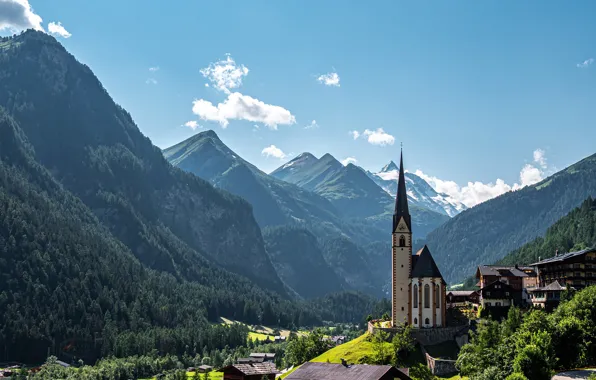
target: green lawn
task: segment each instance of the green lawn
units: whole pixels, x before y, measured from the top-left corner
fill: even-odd
[[[250,331],[248,337],[254,341],[266,341],[268,337],[270,339],[268,340],[274,341],[275,336],[266,334]]]
[[[373,343],[368,341],[369,334],[365,333],[359,337],[341,345],[332,348],[321,355],[311,360],[313,362],[320,362],[341,363],[342,358],[351,363],[362,363],[366,357],[372,357],[374,354]],[[388,349],[391,349],[391,343],[384,343]]]

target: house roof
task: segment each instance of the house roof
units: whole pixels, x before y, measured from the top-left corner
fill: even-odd
[[[446,294],[448,295],[451,294],[454,296],[465,296],[467,297],[473,294],[473,293],[477,293],[474,291],[450,291]]]
[[[483,265],[479,265],[477,272],[484,276],[490,276],[513,277],[529,277],[524,271],[517,267],[513,266],[503,266]]]
[[[421,277],[436,277],[443,278],[427,246],[426,245],[415,254],[412,258],[412,267],[413,267],[411,276],[412,278]]]
[[[306,362],[285,378],[288,380],[311,380],[315,379],[320,380],[377,380],[388,374],[393,377],[405,380],[412,380],[408,375],[408,369],[398,369],[389,365],[351,365],[345,366],[341,364],[321,363]]]
[[[409,230],[412,231],[411,222],[411,217],[409,211],[407,197],[406,183],[405,178],[403,160],[403,151],[400,155],[400,164],[398,181],[398,185],[396,197],[395,207],[393,219],[393,231],[395,231],[402,216]]]
[[[584,250],[562,254],[546,259],[540,261],[535,263],[531,264],[531,266],[535,266],[540,265],[557,262],[560,262],[565,261],[571,258],[583,255],[587,253],[594,252],[596,252],[596,248],[589,248]]]
[[[271,362],[263,362],[259,363],[255,363],[237,364],[230,365],[226,367],[221,370],[223,372],[229,371],[234,369],[238,371],[247,376],[250,375],[259,375],[278,374],[279,372],[275,366],[275,364]]]
[[[500,280],[496,280],[489,284],[488,284],[479,291],[483,292],[485,290],[490,290],[494,288],[498,285],[501,285],[504,290],[511,291],[515,291],[515,289],[513,287],[506,283]],[[485,294],[483,293],[482,293],[483,295]]]
[[[273,358],[275,357],[275,353],[251,353],[250,356],[252,358]]]
[[[528,292],[550,291],[562,291],[566,289],[565,287],[561,286],[559,282],[556,279],[555,281],[546,286],[542,287],[532,288],[528,289]]]

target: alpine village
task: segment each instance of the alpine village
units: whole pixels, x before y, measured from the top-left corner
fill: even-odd
[[[329,153],[316,155],[306,152],[285,157],[269,174],[241,157],[223,142],[217,128],[205,129],[165,149],[157,148],[133,121],[134,117],[114,101],[89,66],[81,63],[49,32],[29,29],[0,38],[0,379],[104,379],[323,380],[454,379],[501,380],[596,379],[596,154],[551,173],[535,183],[515,188],[469,207],[439,190],[429,179],[410,167],[408,145],[387,145],[394,160],[376,173],[351,162],[341,162]],[[28,1],[4,0],[18,7]],[[228,55],[225,65],[238,67]]]

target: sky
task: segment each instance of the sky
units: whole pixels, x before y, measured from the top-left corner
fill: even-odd
[[[0,0],[0,35],[35,27],[53,35],[80,61],[90,66],[116,102],[129,111],[142,132],[163,149],[204,130],[213,129],[232,150],[268,173],[301,152],[310,152],[318,157],[328,152],[341,161],[354,163],[374,172],[392,160],[398,161],[402,142],[406,169],[425,178],[433,187],[471,205],[532,183],[596,152],[596,30],[594,1],[508,0],[496,1],[347,1],[341,0],[227,1],[160,1]]]

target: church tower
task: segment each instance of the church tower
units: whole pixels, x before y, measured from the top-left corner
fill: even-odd
[[[395,209],[393,217],[392,240],[392,324],[395,326],[401,323],[406,323],[411,324],[411,283],[410,279],[412,264],[412,236],[411,217],[409,213],[408,205],[402,151],[400,158],[399,175]]]

